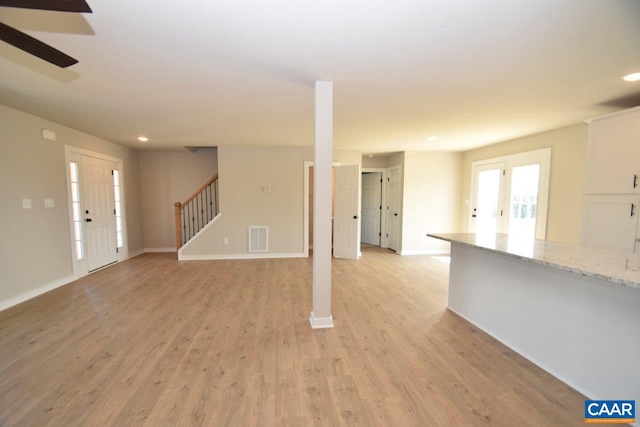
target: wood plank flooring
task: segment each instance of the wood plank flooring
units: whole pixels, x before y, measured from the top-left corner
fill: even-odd
[[[583,426],[584,397],[446,309],[448,265],[427,256],[401,257],[381,248],[367,247],[359,261],[333,260],[333,329],[311,330],[308,320],[311,308],[311,259],[232,260],[228,261],[175,261],[175,254],[146,254],[118,264],[0,313],[0,426],[197,426],[328,426],[351,425],[374,426]]]

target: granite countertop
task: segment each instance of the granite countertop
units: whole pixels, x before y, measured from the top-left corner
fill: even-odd
[[[489,236],[484,236],[473,234],[428,234],[429,237],[469,246],[505,255],[589,277],[593,277],[617,284],[632,288],[640,289],[640,273],[639,269],[640,254],[629,254],[619,251],[600,249],[540,240],[517,241],[504,234],[496,234]],[[626,266],[630,263],[635,263],[635,270]]]

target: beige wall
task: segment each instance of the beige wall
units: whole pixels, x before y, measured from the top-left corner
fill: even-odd
[[[65,283],[72,275],[72,266],[67,201],[66,172],[64,144],[123,159],[124,165],[126,219],[128,236],[128,252],[134,253],[142,250],[142,236],[137,165],[139,156],[134,151],[78,131],[4,106],[0,106],[0,224],[1,243],[0,248],[0,307],[14,301],[37,294],[57,284]],[[57,141],[44,140],[41,134],[42,128],[56,132]],[[22,209],[22,201],[25,197],[32,200],[32,209]],[[52,208],[44,208],[44,198],[53,198],[56,205]]]
[[[175,250],[175,238],[174,203],[184,201],[213,176],[217,173],[217,148],[201,148],[194,152],[187,151],[175,152],[139,152],[139,164],[143,233],[143,239],[145,251]]]
[[[373,157],[365,156],[362,157],[362,168],[385,168],[403,163],[403,152],[397,152],[395,153],[387,153],[377,154]]]
[[[248,256],[248,227],[253,225],[269,227],[269,252],[265,256],[298,256],[303,254],[304,232],[303,210],[304,192],[303,184],[304,162],[313,160],[313,147],[243,147],[219,146],[218,151],[220,203],[222,215],[218,221],[203,232],[201,236],[182,249],[182,256],[187,257]],[[361,164],[361,151],[337,150],[334,154],[334,161],[344,164]],[[267,194],[263,190],[263,186],[269,186],[272,190]],[[222,242],[226,236],[229,240],[228,245]]]
[[[468,231],[468,220],[470,216],[469,206],[465,203],[470,197],[471,163],[476,161],[548,147],[552,147],[550,187],[547,226],[547,240],[576,244],[580,243],[584,188],[586,167],[587,133],[587,125],[582,123],[514,140],[481,148],[464,153],[463,158],[463,170],[461,202],[461,213],[460,230],[464,232]]]
[[[449,250],[447,243],[425,236],[428,233],[446,233],[457,232],[459,225],[460,199],[462,168],[462,153],[432,152],[405,152],[404,159],[404,181],[402,219],[403,228],[401,250],[401,254],[440,252]]]

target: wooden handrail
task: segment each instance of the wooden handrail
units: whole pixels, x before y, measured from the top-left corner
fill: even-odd
[[[183,233],[182,222],[183,208],[186,206],[202,193],[206,188],[212,185],[218,178],[218,174],[216,174],[204,184],[186,200],[182,203],[178,202],[174,202],[175,229],[176,245],[176,249],[178,249],[182,246],[183,242]],[[217,210],[217,203],[216,208]]]
[[[218,177],[218,174],[215,174],[212,178],[203,185],[190,197],[185,201],[181,203],[181,205],[185,205],[189,203],[191,201],[207,187],[213,183]]]

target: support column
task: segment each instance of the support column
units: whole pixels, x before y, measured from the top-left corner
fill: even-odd
[[[315,81],[315,128],[314,157],[314,192],[313,215],[314,220],[313,235],[313,309],[309,320],[313,329],[334,327],[331,312],[331,251],[332,221],[331,217],[332,197],[331,191],[332,183],[331,171],[332,167],[333,145],[333,82],[327,81]]]

